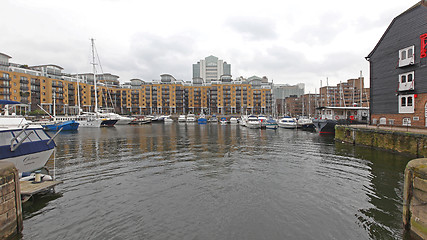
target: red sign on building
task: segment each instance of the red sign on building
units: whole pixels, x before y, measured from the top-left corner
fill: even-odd
[[[421,45],[420,58],[423,58],[427,56],[426,52],[427,50],[426,45],[427,47],[427,33],[420,35]]]

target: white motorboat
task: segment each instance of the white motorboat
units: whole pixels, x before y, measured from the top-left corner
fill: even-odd
[[[164,123],[172,123],[175,121],[171,118],[170,114],[169,116],[165,116],[163,119]]]
[[[297,120],[297,126],[298,128],[302,128],[304,130],[314,129],[314,125],[312,120],[307,117],[302,117]]]
[[[218,117],[217,119],[216,115],[212,115],[210,119],[209,118],[209,122],[218,123]]]
[[[224,117],[223,116],[220,120],[220,124],[223,125],[227,125],[227,119]]]
[[[230,124],[235,125],[239,124],[238,123],[238,119],[235,117],[231,117],[229,121],[230,121]]]
[[[136,119],[134,117],[130,117],[122,116],[118,114],[111,112],[102,112],[104,113],[99,113],[99,115],[101,118],[105,118],[113,120],[117,120],[118,121],[114,124],[117,125],[125,125],[129,124]]]
[[[266,127],[267,117],[262,115],[260,115],[259,114],[258,119],[261,123],[261,127],[263,128]]]
[[[178,122],[186,122],[186,116],[184,115],[179,115]]]
[[[5,114],[7,116],[0,116],[0,161],[8,161],[14,163],[19,173],[25,172],[29,172],[43,168],[52,154],[56,145],[52,138],[46,134],[41,125],[30,125],[26,119],[22,117],[10,117]],[[10,101],[0,100],[0,104],[11,104],[14,103]]]
[[[248,128],[254,128],[252,129],[261,128],[261,122],[258,118],[257,116],[251,115],[249,115],[247,120],[246,125]]]
[[[269,119],[267,120],[265,125],[266,129],[277,129],[278,127],[278,126],[277,122],[273,119]]]
[[[297,127],[297,123],[295,118],[291,118],[291,117],[286,116],[282,118],[278,121],[278,126],[282,128],[293,129],[295,129]]]
[[[246,115],[242,115],[240,119],[239,124],[242,126],[246,126],[247,124],[247,120],[248,116]]]
[[[186,122],[196,122],[197,119],[196,118],[194,114],[188,114],[186,118]]]

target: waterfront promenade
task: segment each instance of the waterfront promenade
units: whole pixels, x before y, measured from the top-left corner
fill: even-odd
[[[427,151],[426,147],[427,143],[427,129],[418,128],[389,126],[358,125],[337,125],[335,128],[335,139],[341,141],[358,145],[370,146],[372,147],[404,153],[412,154],[418,157],[427,157]]]
[[[352,125],[350,126],[354,128],[365,129],[374,129],[386,131],[403,132],[417,134],[427,135],[427,128],[419,128],[400,126],[396,126],[376,125]]]

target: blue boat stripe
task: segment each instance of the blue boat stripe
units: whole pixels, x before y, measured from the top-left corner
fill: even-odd
[[[4,159],[9,158],[21,156],[44,151],[52,149],[56,146],[55,145],[54,141],[51,141],[48,146],[47,144],[48,140],[40,140],[42,141],[32,142],[25,142],[20,145],[16,150],[12,152],[10,148],[10,145],[6,145],[0,146],[0,159]]]

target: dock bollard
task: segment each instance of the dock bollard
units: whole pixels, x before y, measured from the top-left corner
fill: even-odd
[[[410,161],[407,165],[405,171],[404,183],[403,204],[403,222],[405,229],[416,235],[422,239],[427,239],[427,213],[426,209],[427,199],[427,158],[421,158]]]
[[[42,181],[41,178],[41,172],[42,171],[39,170],[35,171],[35,181],[33,182],[37,183],[40,183]]]

